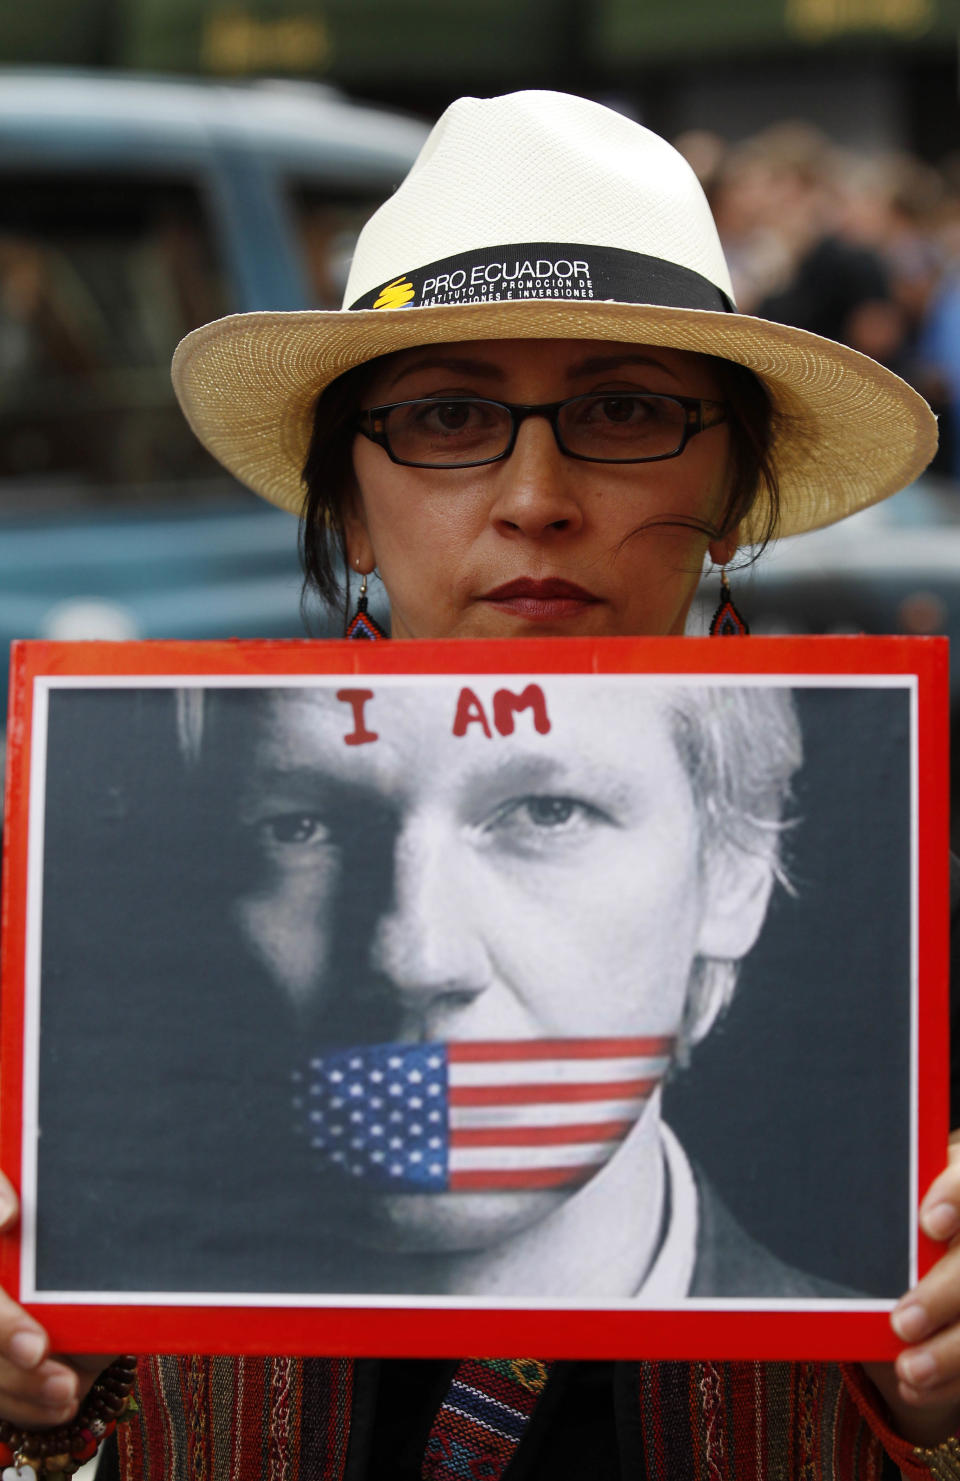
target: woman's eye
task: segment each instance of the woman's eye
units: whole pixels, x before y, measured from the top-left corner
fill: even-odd
[[[318,815],[290,813],[266,819],[259,824],[259,832],[266,843],[277,845],[290,845],[305,844],[325,840],[328,832]]]
[[[619,424],[642,419],[643,415],[650,409],[637,397],[617,397],[615,398],[605,398],[598,404],[600,413],[606,421]]]
[[[444,431],[460,431],[471,421],[472,407],[463,403],[451,403],[444,405],[437,405],[432,412],[432,417],[436,424]]]
[[[421,409],[418,418],[420,424],[426,431],[443,433],[449,435],[480,429],[485,423],[485,409],[481,403],[465,401],[439,402],[438,400]]]

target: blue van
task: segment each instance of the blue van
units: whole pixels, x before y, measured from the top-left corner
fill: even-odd
[[[418,121],[354,103],[319,85],[272,83],[222,85],[115,75],[0,70],[0,652],[13,637],[271,637],[302,634],[294,522],[238,486],[198,445],[174,403],[169,378],[169,357],[181,335],[203,322],[237,310],[338,307],[358,227],[406,173],[428,130]],[[320,611],[314,631],[337,631],[341,617]]]

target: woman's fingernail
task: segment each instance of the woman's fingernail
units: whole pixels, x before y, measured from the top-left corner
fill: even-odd
[[[16,1201],[10,1192],[4,1188],[0,1188],[0,1224],[4,1223],[13,1216],[16,1210]]]
[[[891,1323],[896,1334],[901,1340],[910,1343],[920,1340],[929,1330],[929,1320],[926,1310],[919,1302],[912,1301],[895,1309],[891,1315]]]
[[[935,1239],[944,1240],[952,1236],[960,1226],[960,1213],[955,1206],[946,1202],[935,1205],[922,1215],[921,1223],[926,1233]]]
[[[9,1340],[7,1347],[7,1356],[16,1366],[29,1371],[37,1367],[45,1355],[46,1345],[43,1336],[35,1330],[22,1330],[15,1333]]]
[[[936,1361],[930,1353],[925,1351],[920,1351],[900,1356],[897,1363],[897,1371],[907,1382],[916,1387],[922,1387],[929,1383],[936,1373]]]

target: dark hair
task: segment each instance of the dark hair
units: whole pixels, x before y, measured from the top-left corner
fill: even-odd
[[[379,361],[372,361],[345,372],[321,392],[315,406],[311,440],[302,475],[305,490],[299,537],[305,596],[312,588],[323,601],[333,605],[347,600],[342,580],[345,563],[344,518],[354,491],[352,456],[354,414],[360,407],[366,385]],[[750,370],[733,361],[707,356],[711,368],[718,382],[720,398],[728,404],[731,453],[731,467],[728,500],[719,527],[706,531],[715,539],[742,521],[761,497],[764,502],[764,516],[754,542],[753,559],[774,535],[779,516],[779,487],[772,459],[774,412],[765,386]]]

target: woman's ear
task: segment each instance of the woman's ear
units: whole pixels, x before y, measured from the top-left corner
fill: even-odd
[[[715,566],[722,567],[729,563],[733,558],[739,546],[740,527],[739,523],[731,530],[711,541],[708,546],[708,552],[711,560]]]
[[[369,574],[375,569],[376,561],[369,535],[361,497],[358,490],[354,489],[344,503],[343,516],[344,545],[347,562],[350,568],[363,574]]]

